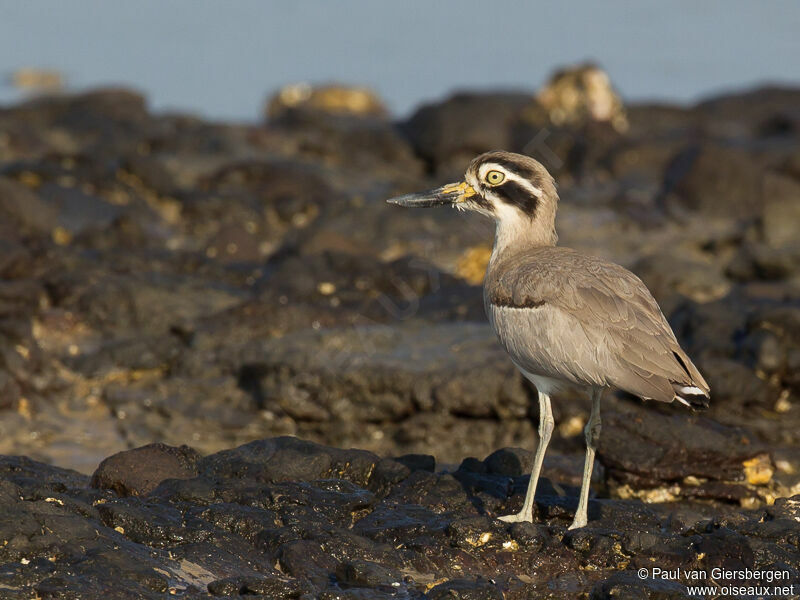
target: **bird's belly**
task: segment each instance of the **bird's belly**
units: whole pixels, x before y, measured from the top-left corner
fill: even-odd
[[[547,305],[534,308],[517,308],[488,305],[487,313],[501,343],[509,354],[512,360],[522,372],[538,389],[555,387],[561,382],[587,386],[606,385],[603,374],[598,364],[598,353],[602,350],[588,339],[581,326],[570,315]]]

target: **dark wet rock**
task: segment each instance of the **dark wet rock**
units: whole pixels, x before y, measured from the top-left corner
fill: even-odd
[[[578,178],[587,177],[601,167],[611,149],[620,143],[621,137],[619,133],[610,123],[590,121],[571,128],[533,121],[521,124],[514,128],[513,141],[511,147],[514,151],[529,155],[539,161],[555,176],[568,181],[573,177]]]
[[[56,227],[56,214],[54,209],[42,200],[33,192],[21,184],[5,177],[0,177],[0,214],[3,230],[8,229],[9,233],[22,231],[44,234],[48,234]]]
[[[594,587],[590,596],[591,600],[608,600],[614,598],[624,598],[648,600],[669,600],[681,598],[685,598],[687,593],[686,586],[674,581],[648,578],[643,580],[638,574],[626,571],[613,575]]]
[[[318,168],[284,160],[258,161],[251,160],[228,164],[198,182],[203,194],[183,194],[179,196],[183,207],[183,213],[194,233],[206,239],[205,254],[230,262],[257,261],[269,255],[279,246],[284,235],[293,228],[305,228],[330,206],[343,202],[344,198],[323,177]]]
[[[264,404],[311,420],[349,419],[354,410],[365,420],[392,420],[410,415],[413,410],[448,412],[479,417],[527,414],[528,399],[513,368],[506,363],[491,331],[483,325],[439,325],[435,335],[427,328],[412,322],[400,327],[375,327],[358,331],[346,330],[303,334],[251,346],[239,359],[255,384]],[[276,355],[270,344],[281,344],[283,351],[277,363],[273,362]],[[336,392],[333,385],[344,385],[347,392]],[[454,368],[460,371],[460,377],[451,377]],[[497,398],[497,405],[486,401],[490,398]],[[384,399],[376,403],[376,394]],[[337,398],[349,398],[349,402],[343,402]],[[404,348],[415,348],[410,354]]]
[[[473,157],[485,151],[512,147],[512,126],[520,120],[522,110],[532,102],[532,96],[522,93],[488,94],[470,93],[459,93],[440,103],[423,106],[402,125],[402,129],[409,139],[418,155],[425,159],[434,171],[444,174],[461,172]]]
[[[575,505],[574,488],[566,498],[542,493],[537,498],[537,522],[507,525],[492,517],[505,511],[510,491],[495,484],[506,476],[477,471],[469,489],[450,474],[407,469],[401,463],[356,450],[342,450],[288,438],[267,439],[203,458],[190,478],[168,478],[150,492],[133,498],[90,487],[86,476],[19,457],[0,458],[0,565],[0,582],[11,597],[74,595],[89,599],[106,597],[110,585],[118,597],[157,598],[166,594],[205,597],[258,594],[268,597],[392,598],[401,597],[525,598],[560,589],[563,594],[610,598],[622,593],[649,598],[671,597],[687,580],[640,579],[636,569],[658,566],[766,568],[800,569],[791,525],[797,517],[800,497],[780,500],[771,508],[751,510],[732,508],[716,521],[707,519],[708,508],[656,504],[646,507],[637,501],[591,501],[589,527],[568,532],[564,528]],[[150,446],[125,453],[130,458],[146,459],[141,453],[164,449]],[[390,464],[397,465],[399,477],[385,478]],[[182,456],[196,458],[190,449],[180,449]],[[369,491],[381,480],[379,496]]]
[[[607,411],[603,416],[603,433],[598,455],[610,478],[637,488],[653,488],[665,483],[685,481],[689,477],[700,480],[742,481],[746,479],[744,463],[764,452],[764,448],[745,431],[726,428],[706,418],[677,415],[666,415],[631,406],[621,413]]]
[[[310,585],[301,582],[295,579],[280,576],[270,577],[247,577],[235,576],[214,581],[208,584],[207,588],[212,597],[249,596],[259,596],[271,598],[282,598],[291,599],[300,598],[305,594],[312,593],[313,589]]]
[[[793,276],[797,271],[797,265],[800,258],[800,247],[795,245],[781,248],[775,248],[765,244],[748,241],[742,244],[725,269],[726,275],[730,278],[741,282],[754,280],[769,281],[784,280]]]
[[[291,109],[278,118],[271,120],[268,127],[286,137],[286,143],[300,156],[306,159],[336,164],[351,169],[370,168],[378,172],[415,174],[421,172],[421,166],[410,145],[392,124],[381,118],[328,114],[323,112]]]
[[[533,464],[532,455],[530,451],[519,448],[504,448],[494,452],[485,459],[484,463],[488,473],[515,477],[530,473]]]
[[[148,494],[166,479],[188,479],[197,475],[197,464],[201,456],[189,446],[175,447],[157,443],[132,450],[121,452],[104,460],[92,476],[92,487],[112,490],[120,496],[140,496]]]
[[[800,102],[800,93],[794,89],[783,87],[764,87],[758,89],[711,98],[698,104],[696,108],[707,132],[713,135],[729,137],[767,137],[779,135],[797,135],[800,130],[798,126],[798,106]]]
[[[725,277],[722,267],[700,255],[690,258],[681,256],[674,252],[663,252],[643,258],[634,265],[632,270],[642,279],[659,303],[663,311],[668,315],[680,303],[680,299],[673,296],[687,297],[697,302],[708,302],[722,298],[731,290],[731,282]]]
[[[366,484],[378,458],[369,452],[338,450],[290,437],[285,437],[256,441],[229,451],[224,451],[202,460],[199,464],[199,471],[206,476],[247,478],[267,483],[285,481],[341,478],[362,485]]]
[[[291,109],[266,125],[212,123],[187,115],[150,115],[140,94],[105,90],[35,101],[0,111],[0,454],[20,454],[91,473],[106,456],[156,442],[177,448],[188,443],[199,452],[148,446],[110,459],[103,467],[109,489],[92,488],[88,476],[18,457],[0,459],[0,596],[109,597],[109,589],[132,598],[235,596],[350,598],[410,597],[455,593],[480,597],[667,597],[686,582],[639,581],[635,571],[641,567],[705,568],[717,563],[797,569],[797,494],[800,448],[797,210],[798,168],[796,90],[764,90],[720,98],[696,107],[627,106],[628,131],[597,123],[561,124],[519,112],[537,107],[528,94],[461,95],[425,108],[400,127],[382,116],[357,116]],[[388,210],[385,198],[451,181],[475,153],[500,146],[532,152],[560,174],[559,232],[564,243],[632,267],[651,287],[684,346],[712,386],[712,407],[700,417],[673,406],[636,403],[607,395],[599,464],[595,465],[587,529],[568,533],[581,476],[588,397],[569,388],[553,397],[557,427],[545,462],[532,524],[504,524],[493,518],[519,509],[525,493],[536,434],[535,392],[516,372],[485,323],[479,282],[492,234],[491,223],[450,210]]]
[[[17,147],[23,156],[41,156],[54,151],[74,152],[80,150],[92,152],[98,149],[114,150],[135,147],[143,133],[143,126],[148,118],[145,99],[140,94],[124,89],[102,89],[72,96],[52,96],[33,100],[14,108],[0,110],[0,128],[8,121],[13,121],[9,126],[12,132],[12,147]]]
[[[762,229],[765,243],[774,248],[780,248],[798,245],[798,231],[800,231],[800,183],[798,179],[776,174],[768,174],[765,180],[765,187],[764,191],[765,203],[762,219]]]
[[[316,306],[321,318],[330,311],[354,315],[356,319],[343,319],[342,323],[353,324],[383,323],[422,317],[434,320],[482,320],[484,316],[482,293],[479,288],[441,270],[432,263],[420,258],[407,256],[388,262],[378,260],[371,256],[341,252],[326,251],[312,254],[289,254],[270,265],[259,285],[261,302],[285,306],[287,311],[301,305]]]
[[[528,396],[518,375],[497,346],[492,332],[483,325],[465,324],[426,326],[419,321],[409,321],[399,327],[375,326],[302,332],[271,341],[254,342],[241,349],[236,361],[240,366],[240,384],[252,394],[257,405],[277,415],[285,415],[299,422],[306,422],[317,430],[337,431],[343,445],[364,441],[365,430],[349,432],[349,423],[376,424],[381,439],[390,438],[402,448],[415,451],[423,447],[419,442],[430,438],[430,426],[449,416],[482,419],[504,419],[524,417],[528,410]],[[459,434],[433,443],[447,457],[465,441]]]
[[[461,598],[465,600],[492,600],[504,598],[504,595],[497,585],[489,581],[480,578],[475,580],[469,579],[453,579],[437,585],[426,594],[426,598],[432,600],[443,600],[451,598]]]
[[[800,307],[770,307],[754,315],[749,328],[751,332],[750,337],[753,358],[756,368],[766,373],[779,377],[786,385],[795,390],[800,389],[800,377],[798,377],[798,368],[800,364]]]
[[[756,161],[753,156],[740,149],[713,144],[692,145],[675,156],[665,172],[663,195],[663,203],[668,210],[674,208],[704,213],[719,217],[733,214],[742,219],[759,215],[763,207],[762,183],[763,166]]]

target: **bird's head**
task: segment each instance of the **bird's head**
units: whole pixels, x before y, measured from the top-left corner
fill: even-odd
[[[390,199],[389,203],[410,207],[427,207],[449,204],[461,210],[471,210],[493,218],[497,222],[498,232],[511,230],[533,234],[544,244],[555,244],[556,236],[554,226],[558,197],[553,179],[543,165],[528,156],[502,151],[491,151],[474,158],[465,172],[464,181],[448,184],[426,192],[410,194]]]

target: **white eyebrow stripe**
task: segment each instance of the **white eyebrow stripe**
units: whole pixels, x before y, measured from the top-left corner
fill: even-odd
[[[530,193],[540,199],[543,195],[543,191],[539,188],[533,185],[531,181],[509,171],[505,168],[495,163],[488,162],[480,166],[479,173],[480,178],[482,182],[489,171],[496,170],[502,172],[508,180],[513,181],[527,189]]]

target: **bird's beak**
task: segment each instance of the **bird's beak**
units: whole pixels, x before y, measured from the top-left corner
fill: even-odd
[[[455,204],[464,201],[477,193],[470,185],[465,182],[447,184],[439,188],[424,192],[404,195],[387,200],[388,203],[409,207],[426,207],[450,204]]]

